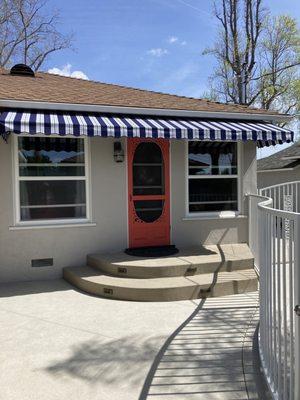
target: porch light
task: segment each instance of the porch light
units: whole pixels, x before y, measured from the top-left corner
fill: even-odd
[[[122,145],[120,141],[115,141],[114,144],[114,158],[115,162],[119,163],[124,161],[124,151],[122,147]]]

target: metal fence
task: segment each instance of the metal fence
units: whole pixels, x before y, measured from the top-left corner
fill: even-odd
[[[291,182],[272,186],[260,189],[260,195],[273,199],[273,208],[279,210],[290,211],[295,213],[299,213],[300,183],[300,181],[294,181],[296,182]]]
[[[298,204],[300,181],[261,189],[260,195],[249,195],[249,244],[254,255],[256,265],[260,275],[260,353],[263,369],[275,400],[300,400],[300,318],[297,314],[297,307],[300,303],[300,214],[298,210]]]

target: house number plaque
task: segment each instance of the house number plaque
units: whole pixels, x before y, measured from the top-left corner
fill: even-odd
[[[284,211],[288,211],[292,212],[293,210],[293,196],[289,194],[287,194],[283,196],[283,201]],[[285,228],[285,233],[286,239],[289,239],[290,229],[290,223],[289,219],[285,219],[285,223],[284,224]]]

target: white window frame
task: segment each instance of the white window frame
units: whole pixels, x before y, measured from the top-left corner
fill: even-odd
[[[192,139],[186,141],[185,148],[185,218],[189,219],[214,218],[230,218],[239,216],[241,214],[242,194],[242,173],[241,169],[242,163],[242,143],[237,141],[231,141],[237,144],[237,167],[238,173],[234,175],[199,175],[195,178],[190,179],[211,179],[222,178],[220,179],[237,178],[237,210],[235,211],[225,210],[227,211],[215,211],[209,212],[205,211],[197,212],[190,212],[189,209],[189,164],[188,149],[188,145],[190,141],[197,141]]]
[[[24,134],[12,134],[13,143],[12,147],[13,155],[14,183],[13,187],[14,191],[14,225],[23,227],[30,226],[47,226],[54,225],[52,226],[83,224],[91,223],[92,214],[91,216],[91,199],[90,176],[90,147],[89,138],[85,136],[81,136],[77,139],[82,139],[84,144],[85,162],[85,176],[71,177],[66,176],[64,177],[30,177],[30,179],[25,176],[20,178],[19,171],[18,142],[18,137],[33,137],[32,135]],[[45,180],[69,180],[81,180],[85,181],[86,203],[86,217],[84,218],[47,219],[39,220],[22,221],[20,214],[21,207],[20,202],[20,187],[19,182],[23,180],[38,181],[42,181]],[[72,135],[65,135],[63,138],[77,138]],[[51,138],[62,138],[60,135],[51,135]],[[42,134],[35,134],[34,137],[46,137]]]

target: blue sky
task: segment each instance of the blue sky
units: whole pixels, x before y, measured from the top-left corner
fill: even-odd
[[[74,71],[81,71],[90,79],[194,97],[199,97],[208,87],[208,78],[214,66],[214,59],[210,56],[203,56],[202,51],[213,45],[217,32],[217,22],[212,15],[212,0],[49,0],[48,6],[60,10],[61,20],[60,30],[66,33],[72,31],[74,35],[74,50],[67,50],[53,54],[44,67],[45,70],[57,68],[70,74]],[[280,14],[284,13],[292,15],[300,21],[300,0],[265,0],[265,6],[271,9],[272,14]]]

